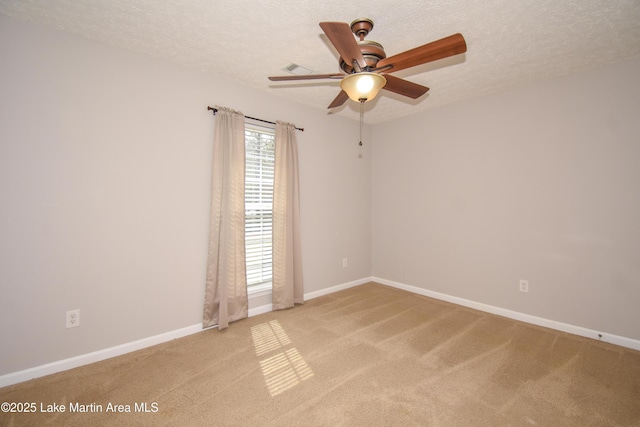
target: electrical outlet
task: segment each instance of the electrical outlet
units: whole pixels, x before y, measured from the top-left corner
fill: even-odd
[[[66,314],[66,328],[70,328],[77,327],[80,325],[80,311],[81,310],[77,309],[75,310],[67,311]]]
[[[528,281],[526,280],[522,280],[522,278],[519,282],[519,288],[521,292],[528,293],[529,289]]]
[[[342,263],[344,268],[346,268],[348,265],[348,260],[347,258],[343,258],[343,263]]]

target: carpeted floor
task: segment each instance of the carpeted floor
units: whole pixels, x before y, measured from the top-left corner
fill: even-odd
[[[295,309],[273,312],[236,322],[223,332],[212,330],[87,366],[0,389],[0,402],[36,403],[36,413],[0,413],[0,425],[106,426],[110,425],[197,426],[618,426],[640,426],[640,352],[526,324],[372,283],[311,300]],[[42,412],[55,404],[66,412]]]

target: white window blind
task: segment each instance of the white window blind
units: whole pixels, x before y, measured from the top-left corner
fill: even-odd
[[[246,173],[245,178],[245,239],[247,283],[249,289],[270,289],[272,278],[272,214],[274,177],[275,137],[273,133],[249,128],[245,128]]]

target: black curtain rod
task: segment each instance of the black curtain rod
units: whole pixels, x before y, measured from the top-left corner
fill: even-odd
[[[261,119],[248,116],[244,116],[248,119],[254,120],[275,125],[276,123],[274,122]],[[208,106],[207,109],[213,111],[214,116],[217,113],[218,109]],[[304,131],[304,128],[293,127],[295,128],[295,129],[300,131]]]

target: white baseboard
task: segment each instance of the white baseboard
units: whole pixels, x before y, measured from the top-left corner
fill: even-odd
[[[308,300],[367,283],[372,281],[421,295],[441,300],[520,321],[602,341],[640,351],[640,341],[633,339],[602,332],[521,313],[493,306],[392,281],[376,277],[368,277],[305,294],[303,299]],[[101,350],[11,373],[0,376],[0,387],[11,385],[118,356],[175,339],[197,333],[203,330],[201,323],[194,325]],[[250,317],[272,311],[272,304],[266,304],[249,310]]]
[[[248,311],[248,317],[251,317],[262,314],[273,311],[272,310],[272,304],[266,304],[264,305],[252,308],[251,307]]]
[[[303,296],[305,301],[333,293],[339,291],[367,283],[373,281],[373,277],[367,277],[358,280],[346,283],[323,289],[318,291],[307,293]]]
[[[198,324],[183,328],[112,347],[54,362],[20,371],[0,376],[0,387],[4,387],[10,385],[74,368],[114,357],[172,340],[193,334],[202,331],[202,324]]]
[[[12,373],[0,376],[0,387],[3,387],[63,371],[104,360],[165,342],[197,333],[203,330],[201,323],[175,330],[116,346],[81,355]],[[303,299],[307,300],[369,282],[372,278],[368,278],[335,286],[318,291],[305,294]],[[249,317],[273,311],[271,303],[249,309]]]
[[[526,314],[469,300],[437,292],[380,278],[374,276],[371,281],[421,295],[490,313],[520,321],[565,332],[576,335],[586,337],[636,350],[640,350],[640,341],[633,339],[560,322]]]

